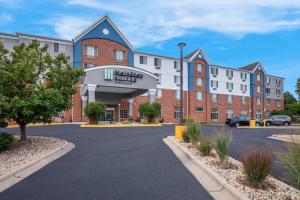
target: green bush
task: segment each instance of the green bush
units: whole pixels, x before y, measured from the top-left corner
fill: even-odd
[[[227,164],[229,152],[230,146],[231,137],[230,134],[227,134],[223,133],[221,134],[220,134],[216,137],[214,147],[218,156],[220,160],[223,164]]]
[[[91,122],[94,123],[100,120],[103,115],[104,117],[104,115],[106,111],[106,106],[103,102],[97,101],[96,102],[92,102],[87,104],[84,110],[85,116],[86,116],[93,121]]]
[[[212,149],[212,144],[210,140],[208,139],[201,139],[200,141],[200,145],[198,145],[197,149],[203,154],[201,155],[205,155],[205,156],[209,155]]]
[[[199,124],[195,123],[192,123],[188,125],[186,131],[190,141],[193,143],[199,142],[198,141],[201,133],[201,129],[199,128]]]
[[[183,121],[185,124],[189,124],[194,123],[194,119],[183,119]]]
[[[191,142],[190,141],[189,135],[188,137],[186,130],[185,132],[184,130],[183,135],[183,141],[187,143]]]
[[[161,105],[158,103],[151,103],[147,102],[140,105],[139,106],[138,110],[141,116],[147,117],[148,123],[153,123],[155,118],[159,118],[161,114]]]
[[[249,185],[255,187],[260,187],[264,182],[267,177],[271,172],[272,164],[272,156],[264,152],[257,151],[253,151],[248,153],[243,157],[242,162],[244,170],[246,180]]]
[[[0,132],[0,152],[6,150],[12,146],[14,138],[13,136],[9,134],[4,132]]]
[[[289,172],[289,174],[296,188],[300,189],[300,144],[298,144],[294,142],[288,144],[288,148],[287,152],[281,152],[277,153],[277,155],[279,159],[287,168]]]

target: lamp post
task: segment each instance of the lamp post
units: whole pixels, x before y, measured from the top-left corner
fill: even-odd
[[[182,126],[184,122],[183,121],[183,49],[186,44],[182,42],[180,43],[178,43],[178,45],[180,48],[180,123]]]

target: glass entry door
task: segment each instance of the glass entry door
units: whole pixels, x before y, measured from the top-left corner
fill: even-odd
[[[110,121],[110,122],[114,121],[114,110],[112,109],[110,109],[106,111],[105,117],[105,121]]]

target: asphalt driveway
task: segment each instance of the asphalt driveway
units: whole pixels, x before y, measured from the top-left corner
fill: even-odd
[[[10,188],[0,194],[0,200],[28,200],[26,199],[35,200],[66,200],[70,199],[75,200],[91,199],[116,200],[124,199],[133,200],[152,200],[157,199],[184,200],[201,199],[205,200],[212,199],[209,195],[189,172],[184,167],[176,157],[163,142],[162,138],[168,135],[173,135],[174,131],[174,126],[129,128],[101,129],[83,129],[76,125],[60,125],[62,126],[38,127],[34,127],[28,128],[29,135],[41,135],[61,138],[74,143],[77,147],[65,156],[53,162],[37,172]],[[6,129],[10,132],[18,132],[18,129]]]

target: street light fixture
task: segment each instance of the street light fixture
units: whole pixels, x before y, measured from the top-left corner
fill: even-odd
[[[183,49],[185,45],[186,47],[186,44],[182,42],[180,43],[178,43],[178,45],[180,48],[180,124],[182,125],[184,124],[183,119]]]

